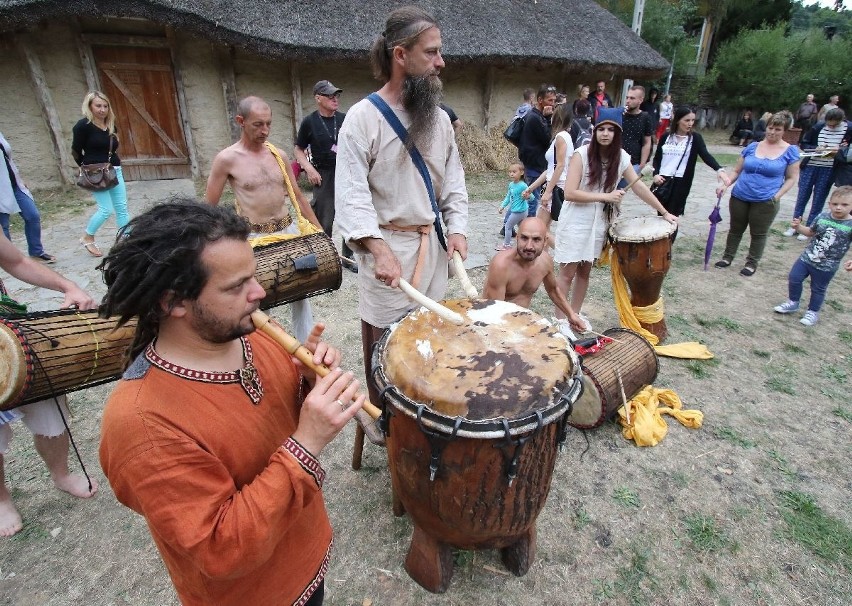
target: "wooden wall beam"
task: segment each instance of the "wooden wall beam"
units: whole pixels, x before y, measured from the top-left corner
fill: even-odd
[[[54,150],[54,155],[60,162],[60,175],[64,184],[73,183],[72,172],[75,163],[70,152],[70,147],[64,139],[61,123],[57,112],[39,59],[33,47],[29,34],[19,33],[14,36],[17,50],[27,67],[28,74],[37,97],[48,128]]]
[[[181,58],[183,53],[179,52],[180,44],[172,27],[166,27],[166,36],[174,70],[175,85],[177,100],[183,131],[189,154],[191,174],[194,179],[198,179],[200,174],[194,142],[191,122],[189,118],[188,105],[185,92],[182,74],[183,68]]]
[[[494,66],[489,66],[486,73],[483,95],[483,105],[482,128],[488,133],[490,126],[490,119],[492,112],[495,83],[495,76],[496,70]]]
[[[229,125],[232,144],[240,138],[241,130],[235,119],[238,108],[238,102],[236,89],[234,63],[234,50],[232,46],[226,46],[216,45],[215,52],[220,81],[222,88],[226,113],[226,123]]]
[[[84,42],[81,28],[78,19],[72,19],[71,25],[80,57],[82,68],[85,76],[88,91],[100,90],[101,86],[96,63],[91,47],[88,43]]]
[[[294,142],[297,137],[298,130],[303,118],[302,105],[301,82],[298,66],[296,62],[290,62],[290,74],[292,97],[292,118],[293,134],[292,138]]]
[[[166,38],[155,36],[126,35],[114,34],[85,34],[81,36],[82,40],[89,45],[120,46],[146,47],[159,48],[169,48],[168,32]]]

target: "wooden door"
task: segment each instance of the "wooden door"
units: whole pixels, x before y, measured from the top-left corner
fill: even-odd
[[[169,48],[120,46],[93,46],[92,50],[103,91],[110,99],[115,114],[120,144],[119,152],[125,180],[145,180],[191,178],[191,166],[178,103]]]

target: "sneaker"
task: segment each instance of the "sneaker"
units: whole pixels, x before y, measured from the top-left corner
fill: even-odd
[[[810,310],[808,310],[801,319],[800,323],[806,326],[811,326],[815,325],[818,321],[818,313]]]
[[[788,228],[783,232],[783,236],[787,237],[791,237],[795,235],[797,231],[792,228]]]
[[[800,302],[796,301],[789,300],[784,303],[774,307],[774,312],[781,314],[789,314],[795,312],[799,309],[799,303]]]
[[[798,242],[799,241],[803,241],[803,242],[808,240],[808,236],[807,236],[803,234],[799,234],[797,237]]]

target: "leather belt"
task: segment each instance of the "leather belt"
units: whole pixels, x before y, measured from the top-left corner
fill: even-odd
[[[393,223],[379,225],[382,228],[390,231],[407,232],[418,232],[421,236],[418,251],[418,256],[410,282],[414,288],[418,288],[420,278],[428,249],[428,238],[433,228],[433,224],[423,225],[400,225]]]
[[[260,233],[269,234],[278,232],[284,230],[292,224],[292,217],[288,214],[287,216],[280,219],[261,223],[250,223],[250,229],[252,233]]]

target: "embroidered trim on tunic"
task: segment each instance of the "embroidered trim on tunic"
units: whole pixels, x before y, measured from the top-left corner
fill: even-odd
[[[329,565],[330,555],[333,545],[333,537],[330,542],[324,558],[316,575],[312,581],[299,597],[293,604],[293,606],[302,606],[308,601],[324,579]]]
[[[153,365],[170,374],[186,379],[200,382],[225,384],[230,383],[239,383],[249,397],[253,404],[258,404],[263,397],[263,388],[261,379],[253,363],[253,355],[250,342],[244,337],[240,337],[245,363],[245,367],[236,371],[226,372],[202,371],[185,368],[176,364],[169,362],[158,355],[154,348],[154,342],[149,344],[145,352],[145,358]]]
[[[321,489],[325,478],[325,473],[318,460],[297,441],[290,436],[280,448],[291,454],[305,471],[313,476],[319,488]]]

